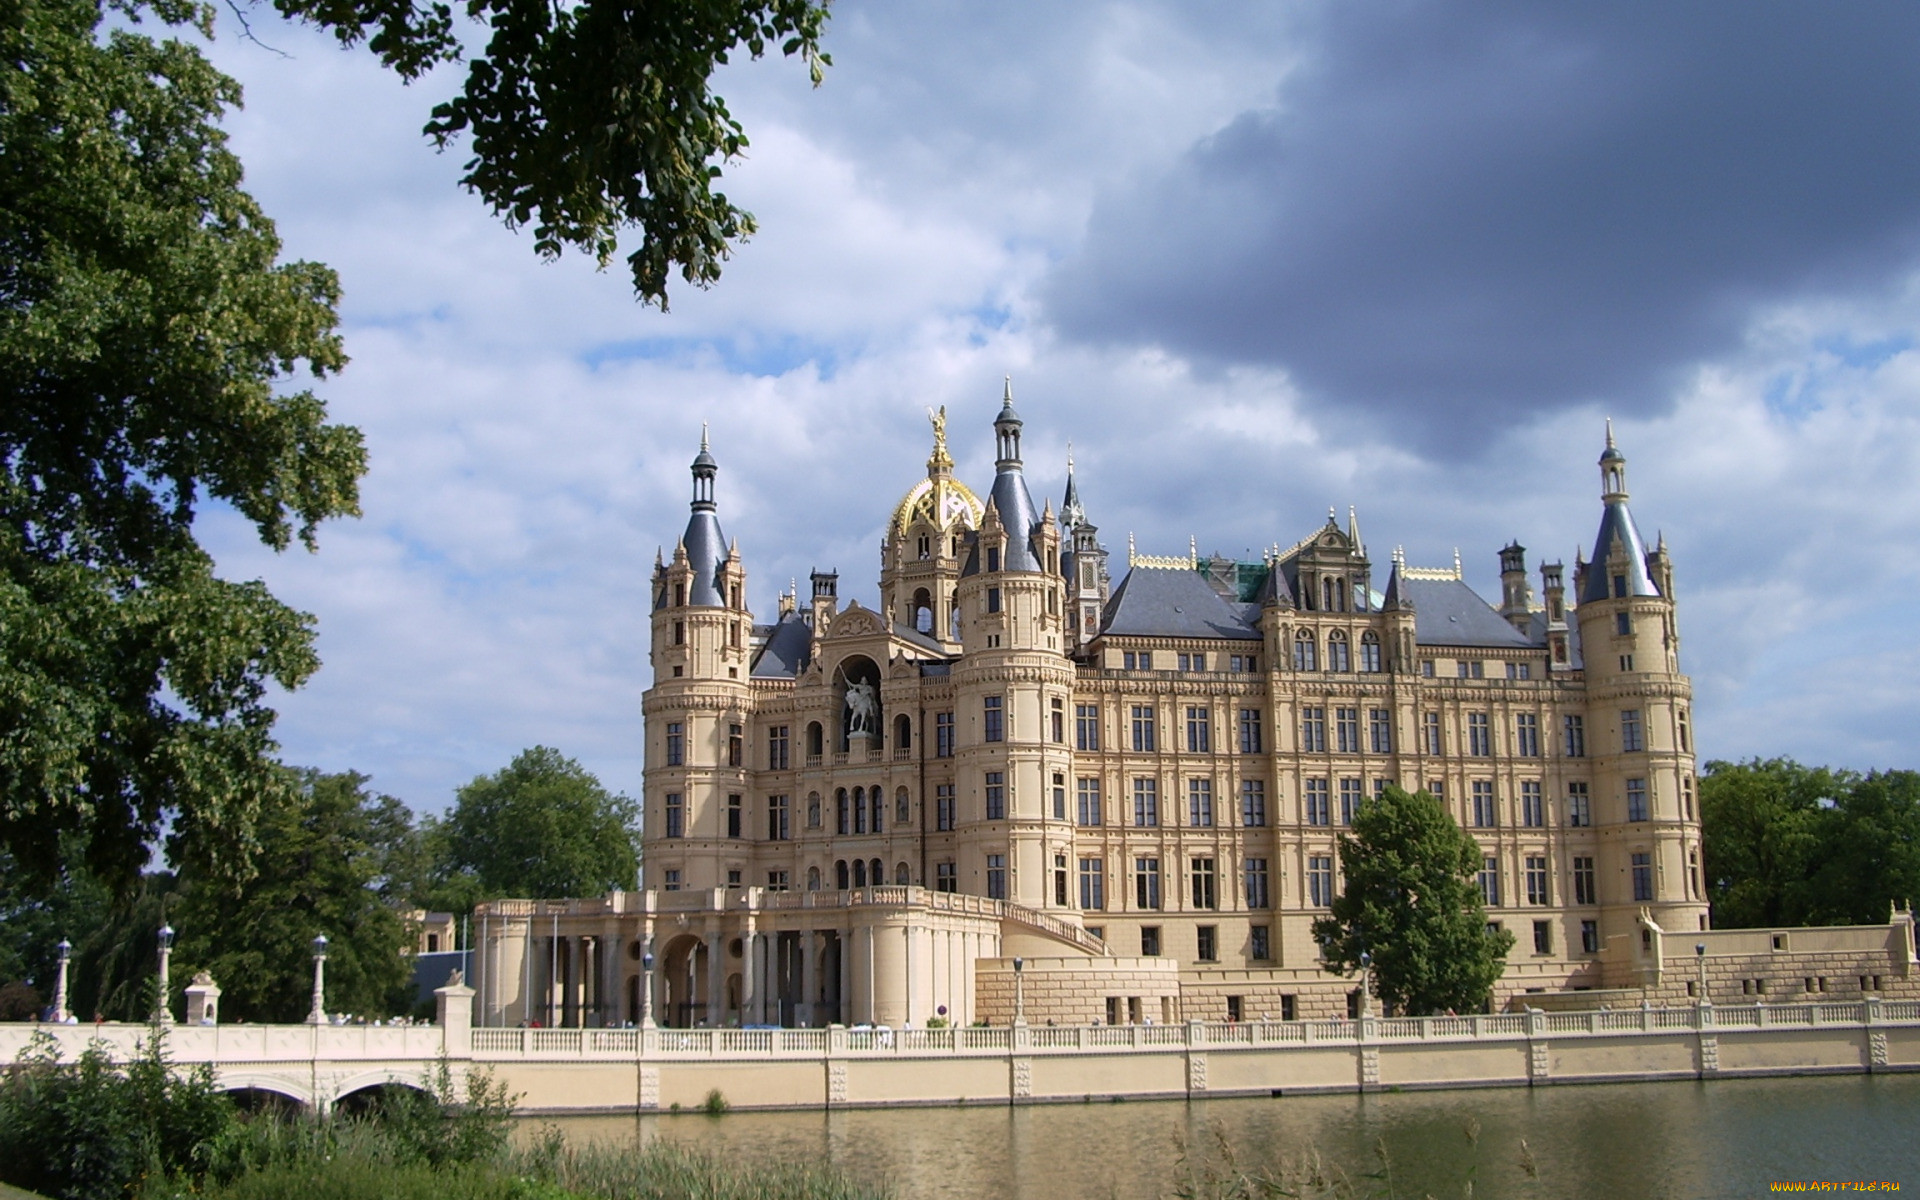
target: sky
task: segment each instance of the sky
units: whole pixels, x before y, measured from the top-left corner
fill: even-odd
[[[1517,538],[1532,568],[1591,548],[1600,512],[1596,460],[1612,417],[1644,535],[1669,543],[1702,759],[1781,755],[1859,769],[1920,766],[1920,400],[1920,9],[1904,6],[1193,2],[840,0],[825,31],[833,63],[818,89],[793,59],[736,60],[715,81],[752,142],[721,185],[761,223],[711,291],[673,288],[669,313],[635,303],[628,276],[577,254],[549,263],[457,186],[462,152],[435,153],[419,130],[458,79],[444,70],[406,87],[364,53],[256,11],[253,43],[226,25],[208,51],[246,90],[226,126],[286,252],[339,270],[349,368],[318,385],[334,418],[362,428],[370,454],[360,517],[323,526],[318,553],[267,551],[230,511],[205,510],[198,528],[228,578],[258,579],[318,621],[319,675],[277,702],[283,757],[296,764],[360,772],[423,812],[536,743],[576,756],[613,790],[640,795],[649,571],[686,525],[690,461],[709,426],[722,524],[746,557],[752,610],[769,620],[789,580],[837,568],[844,600],[876,603],[880,535],[897,500],[925,471],[928,408],[945,405],[959,473],[983,491],[992,475],[991,422],[1011,376],[1033,490],[1059,503],[1070,445],[1083,500],[1111,552],[1258,554],[1354,507],[1380,575],[1396,546],[1416,565],[1464,564],[1469,583],[1498,601],[1498,548]]]

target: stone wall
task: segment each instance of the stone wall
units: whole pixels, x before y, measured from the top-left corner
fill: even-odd
[[[1029,1025],[1171,1024],[1185,1019],[1181,1005],[1182,986],[1178,962],[1169,958],[1145,957],[1128,958],[1024,957],[1017,988],[1012,958],[979,959],[976,969],[976,1015],[991,1025],[1010,1025],[1021,1007]]]

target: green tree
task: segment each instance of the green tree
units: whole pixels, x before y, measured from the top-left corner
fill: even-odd
[[[1816,862],[1808,885],[1811,895],[1809,924],[1874,924],[1887,922],[1892,905],[1905,906],[1920,893],[1920,772],[1891,771],[1850,778],[1833,806],[1818,812]]]
[[[1440,802],[1426,792],[1411,794],[1391,786],[1355,813],[1351,834],[1339,839],[1344,888],[1333,902],[1331,915],[1315,921],[1313,930],[1328,968],[1342,973],[1360,970],[1362,953],[1370,955],[1373,989],[1390,1011],[1418,1015],[1447,1011],[1477,1011],[1485,1005],[1515,939],[1509,931],[1490,931],[1476,876],[1483,862],[1479,845],[1456,824]]]
[[[1710,761],[1700,779],[1704,861],[1708,895],[1716,928],[1778,927],[1808,923],[1816,903],[1812,883],[1821,851],[1823,812],[1851,787],[1853,777],[1781,758],[1736,764]]]
[[[441,886],[454,896],[555,898],[600,895],[612,889],[635,887],[638,872],[637,809],[628,797],[611,794],[577,762],[548,747],[536,746],[519,754],[502,772],[477,778],[458,790],[456,805],[433,836],[444,854]]]

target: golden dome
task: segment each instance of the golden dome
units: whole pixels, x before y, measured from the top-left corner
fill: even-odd
[[[931,526],[935,532],[948,533],[955,525],[972,530],[978,527],[984,514],[984,504],[966,485],[942,470],[920,481],[905,495],[894,511],[890,528],[895,535],[902,534],[917,523]]]

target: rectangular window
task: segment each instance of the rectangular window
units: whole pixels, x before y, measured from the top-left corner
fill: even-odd
[[[986,568],[988,572],[996,572],[1000,570],[1001,558],[1001,551],[998,546],[987,548],[986,555],[987,564]]]
[[[727,808],[727,834],[729,838],[737,839],[743,837],[743,797],[739,794],[729,794]]]
[[[1210,719],[1209,710],[1203,706],[1189,706],[1186,710],[1186,733],[1189,753],[1210,753]]]
[[[1238,715],[1239,749],[1241,754],[1256,754],[1262,752],[1262,726],[1260,709],[1240,709]]]
[[[1624,611],[1616,612],[1616,636],[1630,636],[1632,632],[1632,623],[1630,614]]]
[[[1552,950],[1551,921],[1537,920],[1532,923],[1533,927],[1533,945],[1535,954],[1544,955],[1550,954]]]
[[[1218,909],[1216,861],[1213,857],[1196,857],[1191,860],[1191,899],[1193,907],[1204,910],[1214,910]]]
[[[956,822],[955,785],[950,782],[935,785],[936,811],[936,831],[953,831]]]
[[[1158,825],[1157,801],[1157,783],[1153,778],[1141,777],[1133,780],[1134,825],[1138,827],[1154,827]]]
[[[1650,853],[1632,853],[1631,860],[1633,898],[1636,902],[1654,900],[1653,874]]]
[[[1584,721],[1582,716],[1570,715],[1563,718],[1563,732],[1564,750],[1567,757],[1585,757]]]
[[[1543,906],[1550,904],[1547,858],[1543,856],[1529,856],[1524,859],[1525,873],[1525,884],[1527,904]]]
[[[1515,742],[1517,755],[1524,757],[1538,757],[1540,752],[1538,718],[1536,714],[1521,713],[1516,715]]]
[[[950,712],[940,712],[935,714],[935,757],[940,758],[952,758],[955,752],[955,729],[954,714]]]
[[[1479,757],[1491,756],[1492,752],[1489,718],[1487,712],[1468,713],[1468,755]]]
[[[991,614],[998,613],[1002,610],[1001,591],[1000,587],[989,587],[986,591],[986,613]]]
[[[1348,754],[1361,753],[1358,708],[1340,707],[1335,710],[1336,746],[1339,753]]]
[[[1648,807],[1646,781],[1642,779],[1627,779],[1626,786],[1627,820],[1634,822],[1642,822],[1648,820]]]
[[[1358,778],[1341,778],[1339,788],[1341,825],[1351,826],[1363,800],[1362,780]]]
[[[789,726],[771,726],[768,731],[768,770],[784,770],[790,767],[790,754]]]
[[[774,841],[789,840],[791,835],[789,797],[785,795],[775,795],[768,798],[768,839]]]
[[[885,806],[883,789],[879,787],[869,789],[869,796],[871,815],[871,833],[878,834],[883,833],[883,821]],[[880,881],[876,881],[876,887]]]
[[[1156,857],[1137,857],[1135,863],[1136,908],[1144,910],[1158,910],[1161,906],[1160,860]]]
[[[1440,714],[1436,712],[1429,712],[1422,715],[1422,730],[1423,754],[1436,757],[1443,755],[1443,746]]]
[[[1217,961],[1217,926],[1209,925],[1196,926],[1197,960],[1203,962]],[[1238,996],[1232,999],[1239,1000]]]
[[[1263,780],[1255,779],[1243,779],[1241,785],[1242,825],[1248,827],[1264,827],[1267,823],[1267,815],[1265,785]]]
[[[682,872],[678,869],[669,869],[664,872],[664,890],[671,892],[682,890]]]
[[[957,892],[957,873],[956,864],[951,861],[943,861],[935,864],[935,888],[937,892],[953,893]]]
[[[1304,782],[1304,815],[1306,825],[1323,826],[1330,824],[1329,783],[1324,779],[1309,779]]]
[[[1581,935],[1582,951],[1587,954],[1597,954],[1599,950],[1599,937],[1597,920],[1589,919],[1582,919],[1581,924]]]
[[[1268,860],[1263,857],[1245,859],[1244,864],[1244,894],[1245,906],[1249,909],[1265,909],[1270,907],[1270,897]]]
[[[1230,657],[1231,665],[1231,670],[1236,673],[1256,673],[1258,669],[1258,655],[1234,655]]]
[[[1096,752],[1100,750],[1100,735],[1099,706],[1095,704],[1076,704],[1075,711],[1076,750]]]
[[[1006,816],[1006,791],[1003,772],[985,772],[985,814],[987,820],[1004,820]]]
[[[1326,716],[1324,708],[1316,707],[1307,707],[1302,709],[1301,751],[1308,753],[1325,753],[1327,746]]]
[[[685,836],[683,795],[679,793],[668,793],[665,797],[664,811],[665,815],[665,838],[679,838]]]
[[[1004,699],[1000,697],[985,697],[983,701],[983,740],[990,743],[1004,741]]]
[[[685,754],[684,724],[677,722],[671,722],[666,725],[666,766],[684,766]]]
[[[1067,808],[1065,778],[1064,774],[1056,773],[1053,777],[1052,795],[1053,819],[1064,822],[1067,818]]]
[[[1573,827],[1590,827],[1592,823],[1588,783],[1581,781],[1573,781],[1568,783],[1568,826]]]
[[[1080,908],[1089,911],[1099,911],[1104,909],[1104,860],[1097,857],[1084,857],[1079,859],[1078,866]]]
[[[1250,928],[1249,957],[1255,960],[1264,961],[1272,959],[1271,949],[1270,926],[1256,925]]]
[[[1470,664],[1464,660],[1456,660],[1456,672],[1458,678],[1469,678],[1471,674]]]
[[[1592,905],[1597,904],[1594,859],[1590,856],[1575,856],[1572,860],[1572,871],[1575,903],[1581,905]]]
[[[1152,753],[1155,749],[1155,725],[1153,707],[1144,705],[1136,705],[1131,708],[1131,722],[1132,750],[1141,753]]]
[[[1475,780],[1471,784],[1472,822],[1475,827],[1484,828],[1492,828],[1497,824],[1493,785],[1491,781]]]
[[[1540,781],[1524,781],[1520,784],[1521,794],[1522,826],[1530,828],[1541,828],[1545,826],[1542,787]]]
[[[1007,898],[1007,878],[1006,855],[989,853],[986,857],[986,886],[988,898],[1003,900]]]
[[[1369,741],[1371,752],[1379,755],[1392,754],[1393,748],[1391,710],[1382,708],[1369,709]]]
[[[1644,739],[1639,710],[1623,710],[1620,715],[1621,723],[1621,752],[1638,752],[1644,750]]]
[[[1081,826],[1099,826],[1102,822],[1102,811],[1099,778],[1083,777],[1076,780],[1076,823]]]
[[[1677,732],[1679,749],[1683,753],[1691,753],[1691,742],[1688,712],[1682,708],[1677,715]]]
[[[1420,666],[1420,673],[1423,677],[1432,678],[1436,676],[1436,663],[1432,660],[1422,660]]]
[[[1491,856],[1483,857],[1481,870],[1478,874],[1478,884],[1484,903],[1489,907],[1498,907],[1500,903],[1500,883],[1497,859]]]
[[[727,763],[729,767],[740,767],[744,765],[744,744],[743,727],[739,724],[729,724]]]
[[[1207,654],[1203,653],[1183,653],[1178,656],[1179,671],[1187,672],[1203,672],[1207,670]]]
[[[1064,854],[1055,854],[1054,859],[1054,902],[1056,906],[1066,907],[1068,903],[1068,880],[1067,859]]]
[[[1065,726],[1064,701],[1056,698],[1051,701],[1050,718],[1050,740],[1055,744],[1065,744]]]
[[[1189,778],[1189,825],[1197,828],[1214,825],[1213,800],[1210,779],[1198,778]]]
[[[1332,856],[1309,856],[1307,869],[1308,905],[1316,907],[1328,907],[1334,900]]]
[[[1158,956],[1161,952],[1161,931],[1159,926],[1143,926],[1140,931],[1141,941],[1141,956],[1146,957]],[[1136,1002],[1131,1005],[1131,1013],[1132,1023],[1138,1023],[1139,1010],[1136,997]]]

